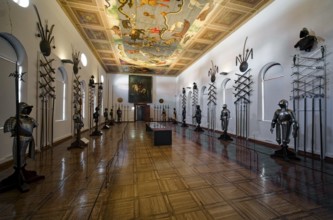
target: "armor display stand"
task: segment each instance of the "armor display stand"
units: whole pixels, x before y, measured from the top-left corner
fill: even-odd
[[[76,135],[75,140],[67,149],[76,148],[82,148],[88,144],[81,140],[81,130],[84,125],[83,123],[82,110],[82,96],[80,77],[78,74],[80,67],[79,68],[80,56],[80,52],[73,52],[72,55],[73,71],[74,75],[73,86],[73,101],[74,113],[73,117],[74,125],[74,129],[76,132],[75,137]]]
[[[218,139],[226,141],[232,141],[233,139],[229,136],[227,132],[229,123],[230,116],[230,112],[228,108],[227,110],[227,105],[225,104],[223,104],[223,109],[222,109],[220,117],[221,123],[222,132],[223,132]]]
[[[12,136],[14,137],[13,146],[14,173],[0,182],[0,192],[4,192],[16,188],[22,192],[26,192],[29,191],[29,186],[26,184],[33,182],[46,178],[43,176],[37,175],[37,171],[30,171],[25,169],[26,164],[25,159],[27,149],[29,146],[29,153],[30,157],[34,158],[35,152],[35,147],[33,135],[33,130],[37,125],[36,121],[28,116],[32,110],[32,106],[30,106],[23,102],[19,102],[19,80],[22,80],[22,78],[25,73],[20,74],[18,71],[18,63],[16,63],[16,67],[15,72],[10,74],[10,77],[15,77],[15,98],[16,112],[15,117],[12,117],[6,120],[4,126],[4,132],[11,132]]]
[[[207,117],[208,131],[210,132],[210,136],[212,136],[214,134],[216,126],[216,93],[217,95],[216,89],[217,89],[215,85],[216,75],[218,72],[218,68],[217,66],[213,64],[213,61],[211,61],[212,63],[212,69],[211,67],[207,75],[211,77],[211,83],[209,83],[208,93],[207,112]]]
[[[42,58],[38,58],[39,62],[38,69],[39,72],[37,81],[38,81],[37,91],[41,100],[42,107],[41,122],[40,128],[41,128],[40,146],[41,154],[40,154],[42,158],[43,154],[43,150],[51,147],[51,154],[53,151],[54,116],[55,98],[55,88],[54,84],[55,78],[55,70],[52,66],[53,59],[49,59],[47,58],[51,53],[52,48],[56,48],[50,44],[54,42],[54,36],[52,36],[54,27],[54,24],[49,27],[47,23],[43,26],[37,7],[33,5],[38,19],[37,26],[38,34],[35,35],[41,39],[39,46],[42,54]],[[51,114],[49,115],[48,113],[51,109]]]
[[[235,86],[233,86],[235,90],[234,94],[236,101],[235,100],[236,114],[236,136],[239,137],[244,138],[248,141],[249,120],[250,111],[250,96],[252,91],[251,86],[252,82],[252,76],[250,75],[251,69],[248,69],[248,62],[247,62],[249,58],[253,59],[253,49],[246,49],[246,44],[248,37],[246,37],[243,48],[243,53],[236,56],[236,67],[239,62],[239,69],[243,74],[237,74],[238,78],[235,82]]]
[[[110,121],[109,123],[109,115],[108,108],[105,108],[103,115],[105,120],[104,123],[104,125],[102,129],[109,129],[110,128],[109,125]]]
[[[98,128],[99,124],[100,108],[101,110],[102,94],[103,88],[102,83],[95,83],[97,86],[97,107],[95,107],[95,111],[93,115],[94,122],[95,124],[95,128],[93,132],[92,132],[90,136],[101,136],[103,134]]]
[[[294,148],[296,153],[300,150],[302,150],[305,156],[311,151],[311,156],[315,156],[317,152],[320,156],[321,161],[325,159],[326,133],[326,110],[327,74],[326,70],[327,66],[326,59],[327,54],[325,46],[320,46],[312,52],[308,52],[305,56],[301,54],[297,54],[293,56],[292,77],[293,78],[292,85],[293,89],[291,98],[293,101],[293,109],[296,115],[297,120],[300,125],[300,134],[294,141]],[[302,149],[300,149],[300,145],[304,145]]]
[[[196,110],[198,103],[198,88],[196,83],[194,81],[193,86],[192,102],[192,124],[195,124],[195,118],[193,114],[197,111]]]
[[[113,126],[115,121],[114,119],[113,106],[112,106],[110,110],[109,116],[110,114],[109,126]]]
[[[52,66],[53,59],[48,60],[43,54],[44,62],[41,58],[39,61],[40,62],[39,77],[39,96],[41,100],[42,108],[41,121],[41,135],[40,140],[41,140],[40,144],[42,152],[50,146],[52,150],[53,142],[53,128],[54,120],[52,120],[54,117],[54,101],[56,97],[55,94],[55,88],[54,84],[55,78],[55,70]],[[47,114],[51,111],[51,115]],[[51,126],[51,131],[50,129]]]
[[[250,75],[250,73],[251,69],[246,70],[243,74],[235,74],[239,77],[238,78],[235,82],[235,86],[233,86],[235,90],[234,95],[236,100],[234,103],[236,107],[236,136],[239,137],[243,138],[248,139],[249,122],[250,96],[252,91],[251,86],[253,82],[252,79],[252,75]]]
[[[186,123],[186,90],[184,87],[182,90],[182,122],[181,127],[188,127],[188,125]]]
[[[95,87],[94,78],[92,75],[89,81],[89,132],[90,134],[92,129],[93,123],[93,117],[92,117],[94,110],[95,94]]]
[[[173,124],[178,124],[177,119],[177,112],[175,107],[173,110]]]

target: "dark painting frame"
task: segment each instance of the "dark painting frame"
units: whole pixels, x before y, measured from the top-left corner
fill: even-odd
[[[129,75],[129,99],[128,97],[129,103],[152,103],[152,78],[153,77],[149,76]]]

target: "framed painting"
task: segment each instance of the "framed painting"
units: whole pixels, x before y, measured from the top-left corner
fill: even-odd
[[[152,77],[148,76],[130,75],[129,76],[129,103],[152,103]]]

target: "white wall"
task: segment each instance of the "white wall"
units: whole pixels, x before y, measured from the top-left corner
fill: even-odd
[[[150,115],[152,119],[154,115],[154,105],[160,105],[159,100],[163,98],[164,102],[163,105],[168,105],[169,107],[170,117],[172,114],[174,106],[175,108],[177,90],[176,92],[176,78],[174,77],[152,76],[153,78],[152,99],[152,103],[148,103],[150,106]],[[109,85],[110,86],[109,107],[114,106],[116,107],[120,105],[134,107],[133,103],[128,103],[129,75],[119,74],[111,74],[113,75],[108,75]],[[129,112],[129,120],[132,121],[134,120],[134,111]],[[117,100],[118,98],[122,98],[124,102],[120,103]]]
[[[299,32],[304,26],[317,36],[321,43],[327,45],[328,61],[328,69],[327,113],[331,112],[333,107],[332,90],[332,58],[333,42],[333,26],[328,24],[333,20],[333,1],[329,0],[314,1],[310,0],[275,0],[270,5],[213,49],[182,73],[177,79],[178,83],[177,94],[181,94],[181,88],[188,86],[193,82],[197,83],[199,87],[208,86],[210,79],[208,76],[208,72],[211,66],[211,59],[219,68],[220,72],[229,72],[228,76],[217,75],[216,86],[220,87],[223,80],[230,78],[233,85],[237,77],[234,73],[240,73],[239,69],[235,65],[235,59],[238,54],[242,53],[245,38],[248,37],[246,48],[253,48],[254,54],[254,58],[248,61],[254,81],[253,88],[254,90],[251,97],[250,122],[250,132],[249,137],[261,140],[267,142],[275,143],[275,136],[269,132],[270,125],[270,121],[262,121],[259,115],[260,106],[258,100],[258,84],[259,72],[264,65],[270,62],[277,62],[281,64],[284,71],[285,76],[281,84],[275,85],[281,93],[281,96],[288,100],[291,95],[291,77],[292,55],[301,52],[293,47],[299,39]],[[333,148],[332,129],[333,119],[332,114],[327,114],[327,134],[326,155],[332,157],[333,155]],[[221,108],[222,93],[218,93],[218,98],[217,115]],[[235,119],[230,119],[230,132],[235,133]],[[277,104],[278,100],[269,100],[267,101],[278,108]],[[317,147],[316,154],[320,150]],[[221,130],[219,123],[217,127]]]
[[[36,38],[37,30],[37,25],[38,19],[32,4],[34,3],[37,7],[44,26],[47,19],[49,26],[55,25],[53,33],[56,48],[52,50],[52,56],[62,59],[72,59],[72,54],[73,50],[82,52],[86,54],[88,61],[88,65],[79,71],[81,78],[88,85],[90,76],[94,75],[96,79],[102,75],[106,78],[105,72],[100,64],[67,17],[55,0],[39,1],[41,0],[31,0],[29,8],[21,8],[11,0],[0,1],[0,32],[5,32],[13,35],[21,42],[25,49],[28,57],[27,68],[23,71],[28,73],[24,76],[25,84],[27,87],[27,94],[24,94],[24,101],[34,106],[31,116],[37,119],[40,111],[39,102],[37,91],[38,58],[40,38]],[[55,131],[54,136],[54,141],[60,140],[66,137],[71,136],[73,131],[72,110],[72,89],[73,73],[71,64],[63,64],[68,74],[68,89],[67,94],[68,98],[67,103],[68,109],[66,109],[66,120],[61,122],[56,122],[54,126]],[[0,142],[5,143],[0,152],[0,163],[9,159],[7,155],[11,155],[12,146],[7,144],[13,142],[8,134],[0,135]],[[86,98],[86,111],[88,114],[88,87],[87,85]],[[0,93],[2,93],[15,88],[0,88]],[[84,122],[87,129],[89,125],[88,117],[86,117]],[[39,130],[35,128],[35,138],[40,136]],[[107,103],[107,93],[104,91],[103,100]],[[108,91],[107,83],[103,90]],[[16,113],[8,111],[12,116]],[[6,100],[0,100],[2,104]],[[6,75],[10,73],[5,72]],[[61,63],[56,65],[62,65]]]

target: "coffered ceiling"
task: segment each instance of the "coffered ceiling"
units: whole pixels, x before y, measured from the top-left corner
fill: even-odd
[[[60,5],[78,31],[83,37],[107,73],[144,74],[176,76],[221,41],[269,4],[273,0],[154,0],[57,0]]]

